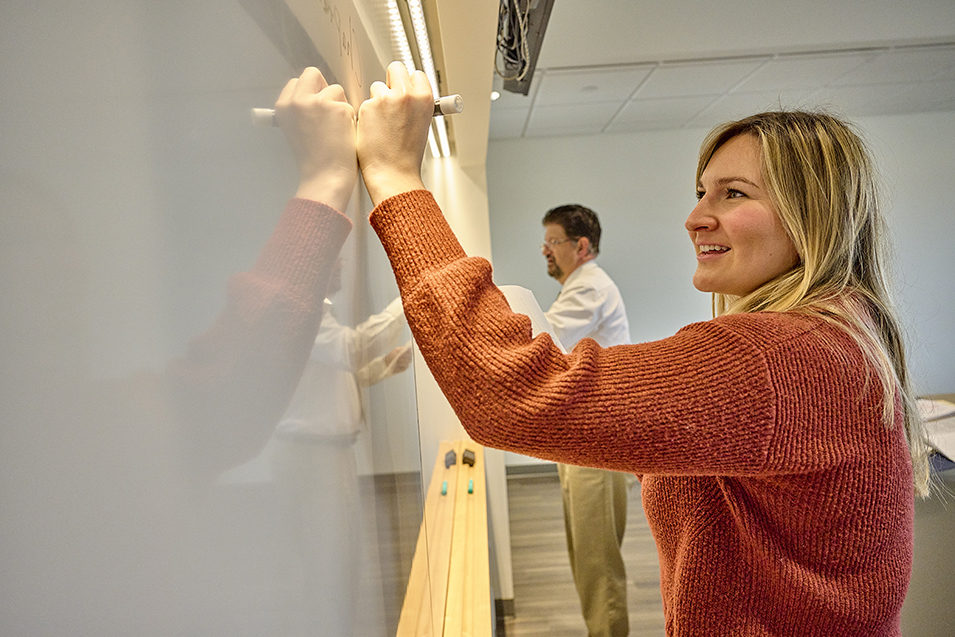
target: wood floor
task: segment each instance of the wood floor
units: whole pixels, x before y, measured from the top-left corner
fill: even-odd
[[[508,493],[515,595],[513,617],[499,618],[497,637],[585,637],[586,632],[570,570],[565,539],[559,480],[555,471],[508,475]],[[623,547],[628,583],[628,602],[631,637],[661,637],[665,635],[659,584],[659,570],[656,549],[642,510],[639,483],[635,483],[630,495],[628,510],[628,522]]]

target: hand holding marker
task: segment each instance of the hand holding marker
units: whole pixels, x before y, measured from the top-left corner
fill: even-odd
[[[463,98],[458,94],[439,97],[434,102],[434,112],[433,116],[443,116],[463,112]],[[274,109],[262,108],[252,108],[251,113],[254,126],[268,127],[278,126],[278,122],[276,118]]]

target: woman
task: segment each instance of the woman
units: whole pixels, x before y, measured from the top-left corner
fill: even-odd
[[[925,450],[907,379],[899,327],[885,293],[880,242],[882,231],[868,159],[858,137],[835,118],[804,113],[767,113],[720,128],[703,145],[697,178],[698,203],[685,223],[697,253],[696,287],[714,293],[718,318],[689,326],[661,341],[605,349],[586,339],[564,356],[545,334],[532,340],[529,319],[511,312],[484,259],[467,258],[419,175],[431,114],[431,90],[424,75],[391,65],[386,84],[376,81],[359,114],[356,149],[364,181],[376,207],[369,218],[391,259],[409,323],[428,364],[469,434],[480,443],[556,461],[637,473],[641,477],[645,510],[658,546],[667,633],[674,635],[900,635],[900,612],[912,567],[913,495],[928,490]]]

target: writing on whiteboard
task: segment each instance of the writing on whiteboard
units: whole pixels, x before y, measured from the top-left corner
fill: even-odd
[[[346,67],[350,70],[359,87],[364,87],[362,72],[361,55],[359,49],[357,32],[352,23],[353,16],[349,14],[343,21],[341,12],[332,0],[320,0],[322,12],[329,21],[336,33],[339,46],[339,54],[346,63]]]

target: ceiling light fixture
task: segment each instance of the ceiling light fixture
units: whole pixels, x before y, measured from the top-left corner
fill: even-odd
[[[401,61],[406,67],[409,73],[415,72],[416,68],[411,48],[406,33],[400,10],[395,0],[388,0],[388,9],[394,48],[398,53]],[[443,155],[434,136],[434,126],[429,131],[428,143],[433,157],[437,158]],[[439,128],[444,129],[443,117],[433,118],[440,121]],[[430,74],[428,79],[432,81],[432,86],[437,85]],[[429,62],[431,59],[429,46],[427,53]],[[421,45],[419,39],[419,54],[421,54]],[[450,156],[450,150],[445,156]],[[433,62],[432,64],[432,75],[433,73]]]
[[[430,82],[435,100],[440,97],[439,89],[423,10],[420,0],[408,0],[408,4],[419,55],[423,69]],[[434,117],[434,124],[433,128],[437,130],[437,135],[442,157],[450,157],[451,153],[447,132],[447,126],[443,116]]]

